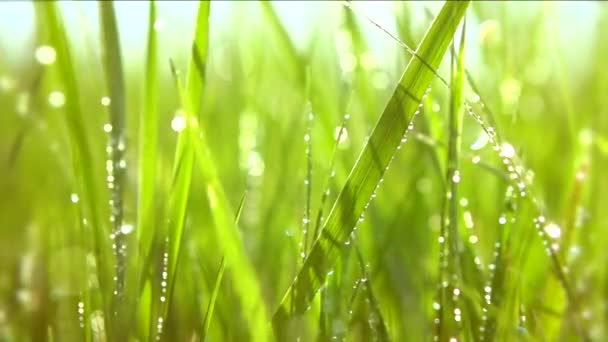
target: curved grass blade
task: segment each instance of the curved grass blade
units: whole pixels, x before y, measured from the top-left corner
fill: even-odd
[[[110,301],[111,291],[103,291],[110,288],[112,276],[111,266],[112,256],[108,251],[108,234],[100,212],[101,204],[99,203],[100,195],[97,187],[98,169],[94,164],[90,138],[81,110],[80,94],[76,78],[76,72],[63,22],[58,11],[56,2],[35,2],[35,8],[46,21],[50,42],[56,49],[58,73],[64,87],[65,93],[66,122],[70,141],[73,167],[76,180],[76,187],[83,205],[83,209],[93,231],[93,247],[98,273],[98,278],[101,295],[102,305],[105,312],[110,312]],[[105,326],[107,330],[111,331],[109,323],[106,319]]]
[[[286,323],[291,316],[304,313],[325,280],[326,274],[338,258],[339,248],[348,240],[352,230],[380,181],[406,130],[409,123],[435,74],[416,57],[409,62],[397,88],[388,103],[369,139],[354,166],[330,213],[319,238],[315,242],[304,264],[273,317],[273,327],[279,339],[285,334]],[[435,70],[441,61],[458,25],[466,10],[468,2],[446,2],[442,9],[423,39],[416,53]]]

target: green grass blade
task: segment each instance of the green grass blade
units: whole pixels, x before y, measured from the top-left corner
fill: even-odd
[[[108,173],[108,186],[111,196],[111,212],[110,221],[112,225],[112,232],[115,262],[114,273],[115,277],[112,308],[113,322],[113,337],[119,340],[125,340],[128,333],[129,321],[128,322],[130,306],[125,295],[127,269],[127,236],[123,233],[121,228],[124,222],[124,194],[126,182],[126,168],[123,163],[126,150],[126,129],[125,124],[126,118],[126,98],[119,36],[113,2],[109,1],[99,2],[101,31],[103,40],[103,62],[106,80],[106,86],[110,95],[110,122],[111,128],[109,145],[109,161],[112,167],[107,169]]]
[[[185,114],[186,126],[179,134],[176,149],[171,188],[168,205],[168,248],[167,255],[168,259],[166,295],[165,300],[160,303],[160,313],[159,322],[166,318],[171,300],[179,258],[183,242],[183,235],[194,162],[194,156],[193,145],[195,130],[192,123],[196,121],[196,117],[200,109],[208,44],[210,6],[210,2],[199,2],[196,27],[186,78],[186,85],[182,86],[174,67],[173,68],[181,103]],[[161,335],[162,323],[159,323],[161,329],[157,329],[157,333]]]
[[[352,230],[380,181],[401,140],[414,113],[434,76],[433,70],[438,67],[459,23],[467,8],[469,2],[447,2],[421,42],[416,54],[433,68],[429,69],[418,57],[411,59],[402,77],[398,86],[386,107],[350,174],[332,209],[319,237],[314,244],[310,253],[293,284],[289,289],[273,318],[273,326],[280,337],[284,331],[285,324],[291,315],[304,313],[324,281],[327,273],[338,257],[338,250],[349,238]],[[294,290],[296,295],[291,297]]]
[[[136,230],[140,251],[139,255],[144,259],[148,254],[151,246],[154,228],[156,201],[156,165],[158,154],[158,123],[159,119],[158,104],[159,99],[158,88],[158,53],[157,49],[158,41],[157,33],[153,26],[156,21],[156,1],[151,1],[149,7],[148,30],[148,41],[146,59],[144,97],[143,109],[140,113],[138,184],[138,201]]]
[[[211,320],[222,280],[225,268],[225,260],[226,259],[222,258],[216,277],[215,285],[212,292],[210,297],[208,306],[203,320],[203,326],[201,334],[201,341],[205,341],[208,333],[211,322]]]
[[[57,58],[57,65],[59,77],[64,86],[65,96],[66,121],[70,143],[73,169],[75,176],[80,200],[83,204],[83,210],[92,228],[94,236],[93,241],[95,260],[97,265],[99,286],[102,290],[101,295],[104,312],[110,313],[111,280],[112,276],[111,265],[112,257],[108,250],[109,243],[108,238],[109,234],[102,219],[100,197],[97,180],[100,179],[98,169],[94,163],[89,132],[82,113],[81,96],[76,78],[76,73],[65,29],[55,2],[36,3],[36,9],[46,21],[50,42],[55,47]],[[106,320],[106,330],[110,326]]]
[[[137,217],[136,228],[138,252],[136,254],[139,258],[137,269],[138,290],[140,289],[138,305],[138,326],[139,335],[145,340],[149,339],[149,334],[151,323],[152,292],[150,283],[145,284],[149,261],[154,235],[157,230],[154,224],[156,217],[156,174],[156,166],[158,155],[158,123],[159,119],[158,102],[158,53],[157,49],[158,41],[157,32],[154,27],[157,15],[156,5],[155,1],[151,1],[149,5],[147,49],[146,58],[144,96],[143,108],[140,114],[138,169]]]
[[[463,94],[464,76],[463,71],[464,53],[464,24],[459,55],[457,56],[452,45],[450,98],[447,161],[447,171],[445,176],[446,192],[446,202],[440,237],[441,248],[440,265],[441,269],[439,279],[441,292],[440,297],[440,303],[438,333],[439,340],[447,340],[461,334],[462,328],[460,316],[456,319],[452,319],[452,314],[457,311],[468,315],[458,296],[451,296],[455,290],[458,294],[464,283],[461,260],[460,246],[461,242],[459,228],[460,213],[459,206],[459,186],[461,178],[460,167],[460,160],[462,140],[463,104]],[[446,282],[449,286],[443,286]]]

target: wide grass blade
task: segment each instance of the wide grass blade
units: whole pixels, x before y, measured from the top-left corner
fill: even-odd
[[[363,150],[355,164],[324,225],[320,236],[315,242],[309,255],[273,318],[273,326],[279,337],[284,335],[286,322],[292,315],[304,313],[324,281],[328,271],[335,263],[339,253],[339,249],[349,238],[352,231],[369,200],[382,178],[385,170],[392,158],[412,117],[416,111],[421,100],[434,76],[434,70],[438,67],[459,23],[467,8],[469,2],[447,2],[424,37],[417,51],[418,58],[411,59],[393,95],[387,105]]]

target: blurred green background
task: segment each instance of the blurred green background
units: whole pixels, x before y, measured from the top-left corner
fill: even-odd
[[[496,324],[493,340],[604,340],[608,335],[608,177],[604,176],[608,166],[608,5],[604,2],[471,2],[466,14],[465,65],[474,84],[467,82],[464,97],[502,139],[501,146],[530,183],[531,197],[509,196],[509,172],[478,121],[464,113],[459,190],[462,252],[475,261],[461,291],[468,301],[461,320],[480,327],[487,318]],[[415,49],[444,2],[352,2],[353,10],[339,2],[216,2],[210,5],[208,54],[199,120],[219,182],[233,214],[243,202],[238,225],[247,262],[252,265],[268,318],[276,310],[301,266],[303,228],[308,220],[315,223],[320,207],[326,217],[412,56],[402,45]],[[78,181],[66,112],[66,90],[57,64],[48,22],[30,1],[0,2],[0,329],[0,341],[109,340],[98,324],[98,316],[111,314],[94,300],[79,308],[89,290],[98,288],[87,215],[78,205]],[[420,341],[434,338],[436,292],[440,286],[439,241],[445,194],[450,88],[435,78],[407,141],[397,152],[353,239],[322,292],[322,304],[304,315],[291,337],[306,341],[318,339],[383,340],[375,325],[379,319],[393,341]],[[152,255],[158,259],[166,250],[167,221],[178,132],[184,123],[181,100],[169,64],[170,58],[185,80],[197,18],[198,2],[160,2],[154,27],[158,37],[158,150],[154,158],[156,199]],[[232,227],[215,226],[215,199],[205,178],[194,175],[190,186],[179,265],[163,339],[181,341],[198,340],[220,262],[227,252],[217,244],[217,234]],[[61,2],[58,6],[68,37],[85,135],[91,152],[92,168],[83,170],[98,188],[97,208],[110,232],[106,167],[110,95],[103,68],[102,22],[95,2]],[[143,2],[115,2],[125,83],[126,173],[124,180],[124,226],[136,225],[142,111],[145,98],[149,3]],[[253,323],[239,315],[245,293],[238,291],[240,267],[229,264],[219,289],[208,335],[209,340],[252,340]],[[450,81],[450,56],[448,51],[437,73]],[[549,256],[537,231],[543,231],[556,246]],[[572,293],[566,294],[564,282],[554,270],[557,262]],[[504,235],[499,220],[508,216],[510,235]],[[492,286],[493,304],[485,305],[486,286]],[[484,334],[462,335],[462,340],[481,340]],[[128,263],[126,272],[135,274],[134,265]],[[497,258],[495,243],[504,243]],[[534,228],[540,214],[546,221]]]

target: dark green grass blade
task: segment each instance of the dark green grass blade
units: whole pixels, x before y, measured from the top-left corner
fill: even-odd
[[[352,230],[381,179],[414,113],[435,74],[417,58],[413,58],[409,63],[398,86],[379,120],[337,199],[321,233],[299,273],[273,318],[273,325],[279,336],[290,316],[304,313],[325,279],[327,272],[337,259],[339,248],[348,240]],[[416,53],[434,69],[439,65],[459,23],[467,8],[469,2],[447,2],[423,39]]]

